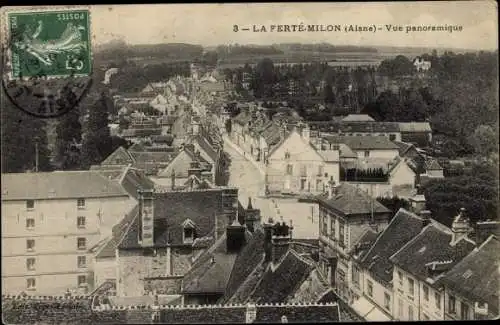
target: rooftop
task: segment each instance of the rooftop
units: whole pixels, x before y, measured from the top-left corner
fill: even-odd
[[[342,143],[346,145],[353,150],[386,150],[399,149],[399,146],[394,143],[384,136],[335,136],[325,136],[324,139],[331,143]]]
[[[369,214],[373,211],[375,213],[390,213],[390,210],[372,198],[366,193],[354,186],[346,183],[337,184],[337,194],[329,198],[327,193],[318,195],[317,198],[320,202],[337,211],[345,215]]]
[[[128,196],[128,193],[116,182],[104,176],[97,171],[57,171],[53,172],[25,173],[7,173],[1,175],[2,187],[2,201],[21,200],[64,199],[113,197]]]
[[[342,117],[342,121],[347,122],[360,122],[371,121],[369,122],[375,121],[371,116],[364,114],[350,114],[343,118]]]
[[[479,302],[486,302],[489,308],[494,314],[498,314],[499,284],[499,274],[500,261],[497,254],[500,250],[500,243],[497,237],[491,235],[482,245],[475,249],[468,255],[459,262],[448,272],[444,276],[440,281],[448,288],[466,298]]]

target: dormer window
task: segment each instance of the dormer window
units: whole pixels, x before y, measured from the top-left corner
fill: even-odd
[[[196,233],[195,230],[195,225],[193,221],[189,219],[188,219],[182,224],[183,228],[183,243],[186,244],[192,244],[194,241]]]

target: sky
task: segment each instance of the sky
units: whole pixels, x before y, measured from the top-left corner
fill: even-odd
[[[326,42],[337,45],[384,46],[402,46],[444,48],[483,49],[487,50],[498,49],[498,23],[496,1],[440,1],[436,2],[341,3],[211,4],[100,5],[91,7],[91,20],[94,45],[102,44],[115,39],[122,39],[130,44],[186,43],[208,46],[223,44],[266,44],[291,42],[308,43]],[[462,25],[462,31],[446,32],[415,32],[411,33],[378,31],[374,33],[314,32],[279,33],[275,32],[259,33],[248,31],[233,32],[233,25],[250,28],[263,25],[267,28],[271,25],[300,23],[325,25],[375,25],[384,28],[385,25]]]

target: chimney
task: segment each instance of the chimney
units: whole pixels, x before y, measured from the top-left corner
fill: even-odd
[[[245,244],[246,242],[245,234],[246,232],[246,227],[240,224],[236,218],[233,223],[226,228],[226,247],[228,253],[238,253]]]
[[[247,228],[250,232],[254,232],[256,228],[260,226],[260,220],[261,218],[259,209],[254,209],[252,205],[251,199],[249,196],[248,205],[246,210],[245,219],[245,223]]]
[[[138,190],[139,200],[139,210],[140,216],[139,221],[139,229],[138,234],[139,238],[139,242],[142,247],[150,247],[154,246],[154,189],[143,190]]]
[[[302,132],[302,136],[304,140],[308,143],[310,142],[310,128],[308,124],[305,124],[303,127]]]
[[[420,212],[426,208],[426,200],[423,194],[418,194],[410,198],[409,199],[411,205],[410,210],[410,211],[416,214],[420,214]]]
[[[469,223],[469,219],[466,214],[466,210],[465,208],[461,208],[459,214],[457,215],[453,221],[451,229],[453,234],[452,235],[452,239],[451,244],[453,245],[459,241],[459,240],[468,236],[472,229],[471,228]]]
[[[246,322],[244,323],[252,323],[256,321],[257,308],[255,304],[250,304],[250,302],[247,306],[246,311]]]
[[[172,170],[171,177],[171,189],[174,190],[175,190],[176,185],[175,184],[176,178],[175,174],[175,170]]]
[[[500,222],[498,221],[493,221],[490,220],[486,221],[481,221],[476,223],[475,230],[475,242],[479,245],[481,244],[492,235],[499,236]]]
[[[337,187],[335,181],[333,180],[333,176],[331,176],[329,181],[328,182],[328,198],[331,198],[337,195]]]
[[[284,221],[280,224],[279,222],[273,226],[272,234],[272,238],[271,261],[275,266],[279,261],[286,253],[290,246],[291,238],[291,231],[292,227],[287,225]]]
[[[272,259],[272,246],[273,226],[273,219],[269,218],[267,223],[263,223],[264,233],[264,244],[265,258],[265,262],[270,262]]]
[[[200,163],[197,161],[193,161],[190,163],[190,167],[188,170],[188,177],[192,175],[194,175],[198,178],[201,179],[201,176],[202,170],[200,167]]]
[[[431,211],[429,210],[421,210],[419,214],[420,216],[423,220],[423,227],[427,226],[431,221]]]

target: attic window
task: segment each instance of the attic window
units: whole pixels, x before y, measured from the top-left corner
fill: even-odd
[[[195,236],[195,224],[189,219],[187,219],[183,224],[183,243],[186,244],[191,244],[194,242]]]
[[[463,274],[463,278],[467,279],[471,277],[469,276],[472,276],[473,272],[469,269]]]

